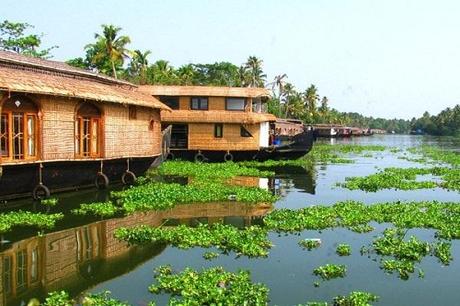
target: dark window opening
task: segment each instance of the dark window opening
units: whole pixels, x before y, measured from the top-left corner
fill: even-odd
[[[134,120],[137,119],[137,111],[136,106],[132,105],[130,105],[128,106],[129,114],[129,118],[130,120]]]
[[[252,137],[252,135],[245,127],[241,126],[240,131],[240,136],[243,137]]]
[[[214,127],[214,137],[217,138],[222,138],[223,136],[223,124],[215,124]]]
[[[204,97],[192,97],[191,100],[191,109],[194,110],[208,110],[208,98]]]
[[[172,126],[171,135],[171,139],[170,148],[177,149],[187,149],[188,147],[188,125],[177,124],[173,124]]]
[[[179,109],[179,97],[173,96],[160,96],[159,99],[161,102],[168,106],[172,109],[176,109],[175,110]]]
[[[246,99],[244,98],[226,98],[226,110],[235,111],[244,111],[246,106]]]

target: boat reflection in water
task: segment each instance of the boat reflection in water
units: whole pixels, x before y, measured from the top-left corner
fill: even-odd
[[[163,225],[167,219],[169,223],[192,224],[198,222],[221,222],[244,226],[256,223],[272,209],[271,205],[264,204],[256,205],[249,205],[232,202],[216,203],[181,205],[167,211],[137,213],[126,217],[101,221],[86,225],[33,237],[9,244],[0,252],[0,306],[25,305],[33,297],[44,298],[48,292],[64,290],[75,296],[93,286],[131,271],[148,260],[158,255],[167,247],[163,244],[151,244],[144,246],[130,246],[114,238],[114,230],[120,227],[130,227],[142,224],[153,226]]]

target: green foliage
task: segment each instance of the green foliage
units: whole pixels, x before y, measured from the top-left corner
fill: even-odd
[[[46,298],[44,303],[43,306],[70,306],[74,305],[74,302],[70,297],[68,293],[64,291],[59,291],[61,292],[55,292],[49,293],[47,298]]]
[[[346,269],[347,270],[345,265],[327,264],[326,265],[317,267],[313,270],[313,274],[319,276],[324,280],[328,280],[336,278],[341,278],[345,277],[346,273]]]
[[[411,121],[411,129],[414,131],[421,131],[419,132],[432,135],[455,136],[460,135],[460,105],[456,105],[455,107],[451,108],[449,107],[440,112],[438,115],[431,115],[427,112],[424,113],[422,117],[417,119],[413,118]]]
[[[336,249],[336,253],[340,256],[347,256],[351,255],[351,246],[347,244],[339,244]]]
[[[451,243],[442,241],[439,242],[433,246],[434,250],[434,254],[444,265],[448,265],[453,258],[452,259],[451,250]]]
[[[203,258],[207,260],[211,260],[215,258],[219,257],[219,253],[213,252],[206,252],[203,254]]]
[[[269,289],[265,286],[261,284],[251,282],[249,271],[240,271],[236,273],[227,272],[223,268],[219,267],[205,269],[200,272],[187,268],[184,271],[174,274],[170,266],[162,266],[156,269],[156,283],[150,286],[149,289],[153,294],[168,293],[172,295],[168,305],[268,305],[268,295]]]
[[[391,274],[395,271],[397,271],[401,279],[405,280],[409,279],[410,275],[415,272],[415,266],[413,261],[407,260],[406,259],[402,260],[389,259],[387,260],[382,260],[381,263],[381,268],[387,272]]]
[[[40,201],[40,205],[41,204],[48,207],[53,207],[57,205],[59,201],[57,198],[51,198],[47,199],[43,199]]]
[[[72,214],[85,216],[86,215],[93,215],[103,217],[110,217],[116,215],[121,209],[113,204],[112,202],[97,202],[95,203],[81,204],[79,208],[71,210]]]
[[[367,292],[362,292],[356,291],[358,292],[352,292],[347,296],[338,296],[334,298],[334,306],[370,306],[369,302],[374,302],[378,301],[379,297],[375,295]]]
[[[111,292],[107,291],[102,293],[96,294],[89,294],[83,298],[82,306],[129,306],[129,304],[121,302],[117,300],[110,298],[110,293]],[[58,292],[53,292],[49,294],[42,306],[71,306],[75,305],[75,300],[71,299],[68,293],[64,291]],[[32,300],[28,305],[41,305],[39,304],[32,304]]]
[[[176,227],[164,228],[141,226],[130,228],[120,228],[115,231],[115,237],[120,240],[126,241],[131,244],[142,244],[155,242],[172,244],[177,247],[186,249],[194,247],[203,247],[208,248],[214,246],[225,251],[233,251],[246,256],[253,257],[267,256],[271,244],[267,237],[267,231],[261,227],[255,226],[247,227],[241,230],[232,226],[217,223],[212,225],[205,224],[201,224],[197,227],[189,227],[182,225]]]
[[[222,163],[197,163],[186,161],[168,161],[163,163],[157,170],[157,173],[161,175],[169,175],[176,176],[191,177],[206,180],[226,179],[238,176],[269,177],[274,176],[274,172],[268,171],[262,171],[252,167],[247,167],[242,164],[230,162]]]
[[[380,223],[391,223],[400,228],[426,228],[438,230],[436,234],[438,237],[448,239],[460,239],[460,207],[457,203],[453,202],[421,201],[423,202],[396,202],[378,203],[368,206],[356,201],[345,201],[338,202],[331,206],[312,206],[297,210],[283,209],[278,209],[273,211],[264,218],[264,223],[268,229],[291,232],[301,231],[306,229],[313,230],[318,230],[337,227],[345,227],[353,229],[358,226],[366,226],[369,222],[374,221]]]
[[[52,49],[57,48],[56,46],[49,48],[40,50],[43,35],[35,34],[26,34],[27,31],[35,27],[27,23],[17,22],[12,22],[5,20],[0,23],[0,50],[6,50],[35,57],[46,58],[50,58],[51,54],[50,53]]]
[[[321,246],[321,240],[317,239],[303,239],[305,240],[301,240],[298,244],[304,248],[305,249],[309,250],[309,251],[313,249],[317,248]]]
[[[35,227],[39,229],[50,229],[54,227],[56,222],[64,217],[63,213],[51,214],[34,213],[27,211],[18,211],[16,212],[11,212],[0,214],[0,233],[4,233],[10,231],[13,227],[18,226],[24,226]]]

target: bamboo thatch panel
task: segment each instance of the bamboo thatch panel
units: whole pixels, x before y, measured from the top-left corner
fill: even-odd
[[[257,150],[259,149],[259,124],[249,125],[245,125],[245,128],[251,133],[252,137],[241,137],[240,132],[241,124],[223,124],[223,138],[214,138],[214,124],[205,123],[207,124],[189,124],[189,144],[188,148],[191,150],[211,150],[218,151],[225,150],[234,151]]]
[[[198,96],[221,97],[249,97],[253,98],[260,97],[270,97],[270,90],[263,88],[234,87],[203,86],[174,86],[152,85],[139,86],[139,90],[154,96]]]
[[[13,52],[0,51],[0,91],[26,93],[59,96],[74,98],[88,99],[93,101],[108,102],[136,105],[167,110],[168,107],[150,95],[140,92],[135,85],[71,67],[64,63],[55,62],[41,59],[33,59],[29,57],[12,53]]]
[[[163,122],[180,123],[182,122],[187,123],[230,123],[253,124],[263,122],[276,121],[276,117],[271,114],[265,114],[249,112],[229,111],[219,111],[213,110],[205,111],[193,110],[195,111],[179,110],[175,110],[170,112],[164,111],[161,112],[161,118]]]

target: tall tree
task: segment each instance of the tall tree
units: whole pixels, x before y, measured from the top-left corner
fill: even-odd
[[[317,103],[319,99],[318,90],[316,86],[312,84],[307,89],[304,94],[305,102],[305,107],[309,116],[309,117],[313,118],[316,116],[317,110]]]
[[[146,74],[148,67],[148,57],[151,53],[151,51],[149,50],[143,52],[139,50],[136,50],[132,52],[132,56],[131,61],[128,67],[128,71],[131,76],[135,78],[138,78],[139,82],[141,85],[145,84],[146,80]]]
[[[52,57],[50,52],[53,49],[58,47],[56,46],[40,50],[43,34],[26,34],[26,31],[35,27],[27,23],[16,22],[12,22],[5,20],[0,23],[0,50],[7,50],[22,54],[46,59]]]
[[[102,59],[107,58],[111,64],[112,70],[112,76],[118,79],[116,65],[123,65],[124,59],[128,57],[129,51],[126,47],[131,41],[128,36],[120,36],[119,33],[122,29],[118,27],[111,25],[102,25],[102,34],[95,33],[96,43],[86,46],[86,48],[94,48],[96,52],[93,58],[93,62],[97,62]]]
[[[263,73],[262,65],[263,61],[255,56],[250,56],[247,61],[245,65],[246,68],[248,73],[248,87],[264,87],[266,78],[266,74]]]

